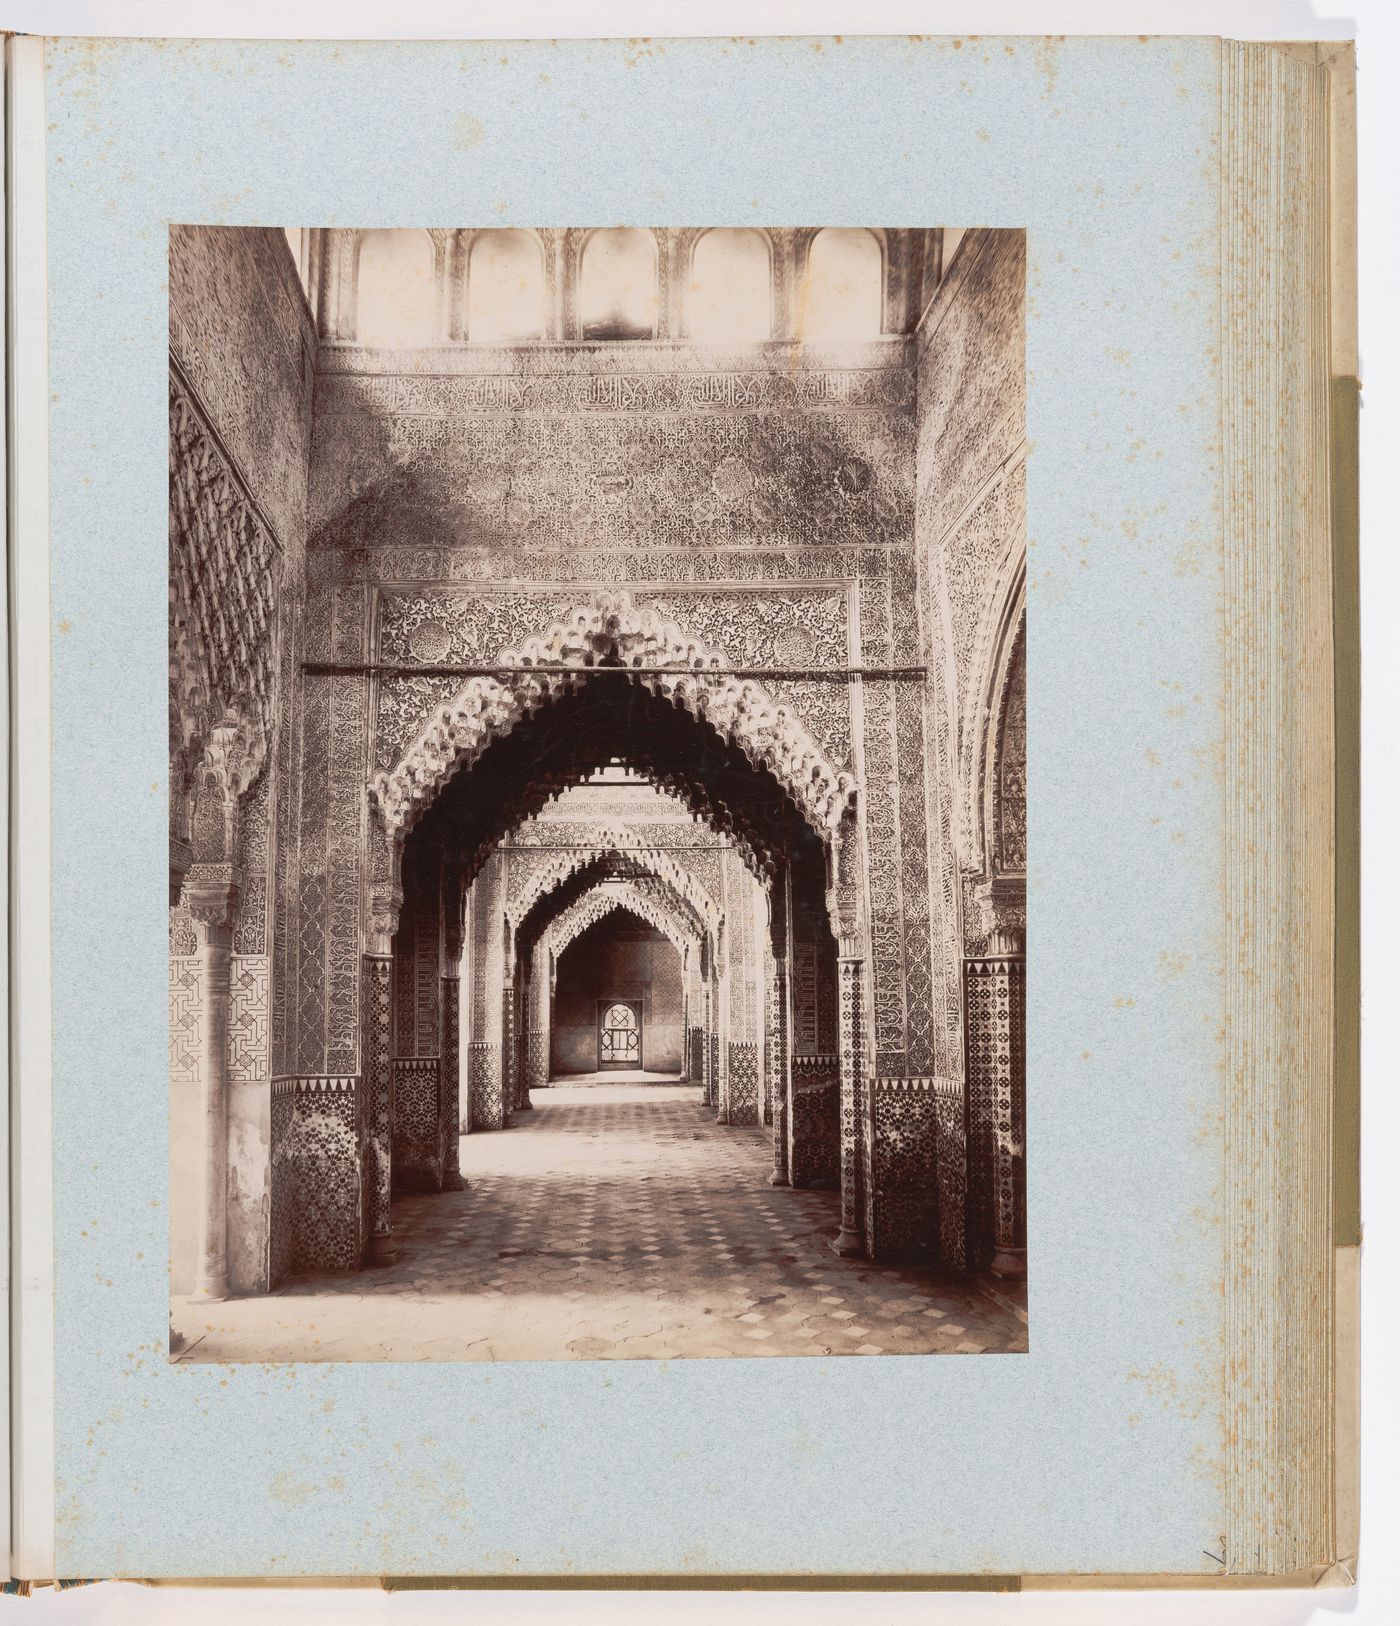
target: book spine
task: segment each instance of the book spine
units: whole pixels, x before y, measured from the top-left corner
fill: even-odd
[[[50,953],[50,680],[48,421],[44,83],[44,40],[13,36],[6,41],[6,368],[10,725],[9,871],[10,901],[9,1159],[11,1243],[10,1332],[11,1571],[18,1580],[51,1580],[54,1573],[54,1314]]]

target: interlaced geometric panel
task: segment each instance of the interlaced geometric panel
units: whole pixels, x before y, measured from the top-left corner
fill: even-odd
[[[790,1180],[793,1187],[835,1189],[840,1183],[840,1102],[838,1057],[831,1055],[820,1057],[795,1057],[793,1063],[792,1127],[790,1157]],[[825,1063],[819,1068],[809,1064],[817,1062]]]
[[[760,1121],[760,1085],[758,1045],[750,1043],[732,1043],[728,1046],[729,1066],[729,1095],[730,1103],[729,1122],[736,1125],[757,1125]]]
[[[200,1021],[202,1008],[198,956],[171,957],[169,963],[169,1072],[172,1085],[197,1083],[199,1076]]]
[[[870,1250],[875,1259],[929,1257],[934,1253],[938,1238],[937,1170],[935,1081],[928,1077],[904,1079],[875,1079],[872,1092],[873,1137]]]
[[[393,1171],[395,1187],[402,1189],[435,1189],[440,1186],[442,1174],[442,1138],[440,1132],[441,1095],[438,1057],[425,1058],[396,1058],[393,1063]]]
[[[172,758],[183,756],[183,772],[191,771],[218,728],[236,724],[239,790],[252,782],[264,761],[273,726],[276,680],[275,605],[281,570],[281,550],[212,437],[182,383],[172,373],[169,391],[169,531],[170,741]]]
[[[230,1001],[228,1019],[228,1074],[231,1083],[258,1082],[267,1076],[268,1052],[268,988],[269,964],[266,955],[239,955],[233,957],[230,984]]]

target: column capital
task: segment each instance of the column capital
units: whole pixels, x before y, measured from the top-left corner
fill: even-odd
[[[392,938],[397,930],[404,899],[402,887],[395,882],[375,882],[370,886],[366,916],[366,953],[375,957],[388,957],[392,951]]]
[[[1017,957],[1025,954],[1026,930],[1026,883],[1021,876],[977,875],[964,877],[963,890],[964,957],[977,959]]]
[[[861,924],[861,901],[860,890],[855,884],[837,884],[827,889],[826,902],[831,928],[837,940],[839,959],[863,960]]]
[[[189,840],[172,831],[169,844],[169,886],[170,908],[176,907],[181,899],[185,878],[193,862],[193,847]]]
[[[235,865],[221,863],[194,863],[187,869],[182,892],[193,919],[207,930],[216,930],[230,925],[239,900],[241,889],[241,873]]]

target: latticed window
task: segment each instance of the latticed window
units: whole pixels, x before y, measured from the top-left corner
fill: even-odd
[[[636,1006],[626,1001],[614,1001],[603,1010],[599,1026],[599,1068],[639,1066],[641,1058],[641,1035],[640,1016]]]

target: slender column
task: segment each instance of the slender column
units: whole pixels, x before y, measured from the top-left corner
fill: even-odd
[[[499,851],[487,860],[473,887],[473,1004],[471,1038],[471,1071],[469,1079],[469,1120],[472,1130],[503,1128],[511,1099],[504,1089],[506,1070],[502,1025],[505,981],[505,865]]]
[[[557,250],[551,266],[554,274],[552,309],[555,339],[566,342],[575,341],[580,337],[577,303],[577,288],[579,249],[582,232],[573,228],[566,228],[559,234]]]
[[[787,228],[776,228],[769,233],[770,241],[772,277],[772,337],[777,340],[790,337],[793,330],[793,310],[795,301],[793,232]]]
[[[767,1041],[766,1046],[769,1075],[769,1093],[772,1106],[773,1162],[769,1183],[776,1186],[789,1185],[788,1130],[790,1107],[790,1089],[788,1027],[788,981],[786,960],[775,957],[770,968],[768,983]]]
[[[531,967],[526,996],[526,1090],[547,1086],[549,1071],[549,979],[547,967],[549,952],[545,944],[539,944],[531,956]]]
[[[392,942],[402,904],[402,892],[396,887],[377,888],[370,902],[366,951],[362,958],[362,1062],[365,1083],[366,1155],[369,1166],[370,1232],[365,1262],[372,1265],[393,1263],[398,1251],[392,1239],[391,1210],[392,1136]]]
[[[679,313],[674,304],[675,271],[673,234],[666,228],[659,227],[652,230],[656,245],[657,267],[657,311],[656,338],[663,341],[679,335]]]
[[[451,332],[452,316],[451,304],[454,239],[456,234],[448,228],[428,228],[434,254],[434,337],[438,340],[457,336]]]
[[[229,1095],[227,1056],[232,944],[231,918],[239,895],[238,873],[230,864],[195,864],[188,872],[184,889],[198,936],[199,970],[202,1016],[198,1065],[204,1107],[202,1177],[202,1198],[199,1217],[198,1260],[193,1297],[202,1301],[222,1301],[229,1296],[227,1253],[228,1129]]]
[[[712,1061],[713,1043],[712,1036],[713,1020],[711,980],[707,966],[702,985],[702,1025],[701,1068],[702,1102],[708,1106],[713,1105],[713,1072]]]
[[[502,1087],[503,1121],[508,1121],[510,1113],[529,1106],[528,1093],[523,1087],[517,1038],[516,959],[512,953],[507,959],[506,974],[502,992]]]
[[[443,1141],[443,1190],[462,1190],[468,1185],[460,1173],[460,965],[463,936],[462,899],[460,880],[451,872],[444,877],[443,898],[444,924],[444,952],[441,988],[440,1100],[440,1124]]]
[[[837,1236],[829,1243],[834,1252],[845,1257],[860,1256],[865,1252],[860,1171],[863,1140],[863,1106],[864,1034],[863,1001],[864,960],[843,955],[838,960],[838,1016],[839,1026],[841,1227]]]
[[[729,1084],[730,1080],[729,1051],[731,998],[727,966],[717,958],[717,987],[715,1005],[715,1089],[717,1122],[729,1123],[731,1107]]]
[[[320,266],[320,283],[319,316],[321,337],[332,340],[353,340],[355,336],[358,232],[343,228],[325,228],[322,239],[323,245]]]

